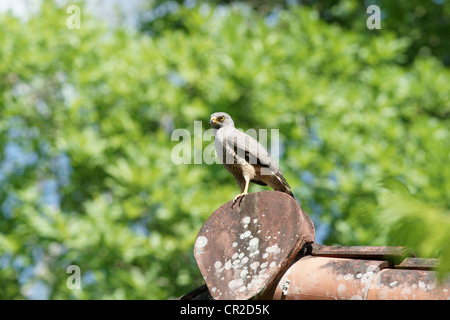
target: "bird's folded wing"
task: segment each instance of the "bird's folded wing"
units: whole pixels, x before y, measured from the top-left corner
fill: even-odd
[[[231,132],[227,135],[226,142],[229,147],[233,149],[239,158],[244,159],[249,163],[253,165],[258,165],[262,166],[267,167],[276,172],[280,169],[278,167],[273,159],[264,147],[260,143],[250,136],[236,129]]]

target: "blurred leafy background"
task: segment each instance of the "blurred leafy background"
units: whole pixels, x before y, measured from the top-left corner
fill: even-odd
[[[316,225],[318,242],[333,245],[407,245],[420,256],[441,258],[440,275],[450,270],[450,82],[449,1],[317,1],[132,1],[134,7],[126,13],[118,1],[104,2],[42,0],[24,15],[2,10],[0,22],[0,299],[166,299],[180,296],[203,283],[191,251],[197,232],[211,213],[239,192],[232,177],[219,164],[174,164],[171,160],[172,148],[179,142],[170,140],[173,129],[184,128],[193,133],[193,121],[202,121],[205,130],[211,113],[224,110],[233,116],[238,128],[279,129],[282,146],[280,165],[302,207],[310,214]],[[382,9],[381,30],[366,29],[366,7],[374,3]],[[68,290],[66,268],[73,263],[81,268],[82,290]],[[81,9],[81,29],[70,30],[66,26],[68,4],[78,4]],[[253,186],[250,191],[264,190]]]

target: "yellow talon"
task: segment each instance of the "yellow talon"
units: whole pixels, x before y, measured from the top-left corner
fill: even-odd
[[[233,204],[232,206],[236,203],[239,198],[241,198],[247,194],[248,193],[241,193],[237,195],[233,200]]]
[[[233,203],[231,207],[233,207],[237,200],[242,197],[246,195],[247,193],[248,195],[248,189],[250,180],[246,178],[245,181],[245,186],[243,192],[239,194],[233,199]],[[241,190],[242,192],[242,189]]]

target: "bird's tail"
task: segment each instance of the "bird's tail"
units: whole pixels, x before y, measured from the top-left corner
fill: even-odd
[[[279,171],[275,173],[276,178],[277,177],[283,188],[281,190],[277,190],[286,193],[295,199],[296,199],[293,193],[291,192],[290,187],[290,186],[283,176],[281,172],[282,171]]]
[[[287,187],[284,191],[286,193],[295,199],[296,199],[294,195],[291,191],[291,189],[290,191]]]

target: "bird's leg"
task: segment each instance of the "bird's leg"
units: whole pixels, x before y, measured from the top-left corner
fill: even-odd
[[[233,200],[233,205],[235,204],[237,200],[241,198],[241,200],[243,196],[249,193],[248,192],[248,191],[250,180],[251,179],[245,178],[245,186],[243,192],[241,188],[241,190],[242,192],[236,196]],[[240,202],[239,203],[240,205]]]

